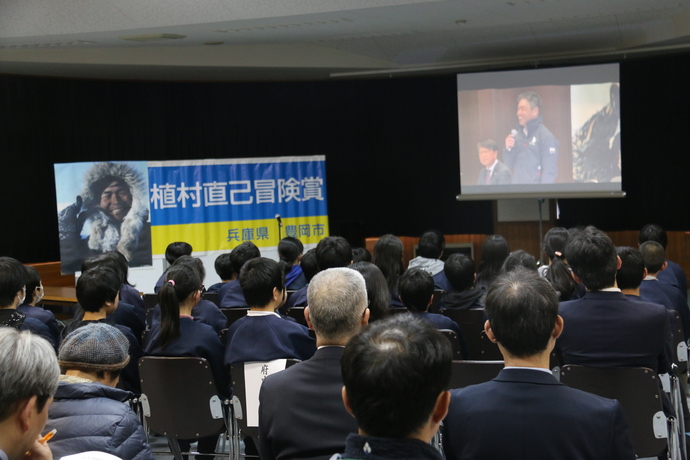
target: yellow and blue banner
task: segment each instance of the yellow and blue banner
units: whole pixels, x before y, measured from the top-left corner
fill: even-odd
[[[148,178],[151,224],[152,254],[163,254],[168,244],[174,241],[186,241],[194,247],[195,252],[231,249],[244,241],[251,241],[259,247],[276,247],[281,236],[295,236],[304,244],[315,243],[329,234],[324,156],[286,157],[148,162]],[[279,235],[279,222],[283,227]]]

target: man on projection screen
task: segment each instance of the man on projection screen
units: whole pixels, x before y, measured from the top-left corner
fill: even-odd
[[[132,267],[151,265],[151,242],[147,186],[142,174],[128,164],[118,163],[96,163],[85,173],[83,190],[74,203],[59,213],[59,226],[62,273],[71,273],[80,269],[82,261],[89,256],[115,250],[123,253]],[[87,237],[81,236],[86,223],[91,227]]]
[[[541,107],[541,97],[533,91],[527,91],[520,94],[517,99],[518,103],[517,112],[518,124],[506,138],[503,153],[504,164],[513,169],[513,184],[524,184],[555,183],[557,171],[558,142],[552,133],[543,125],[540,113]]]

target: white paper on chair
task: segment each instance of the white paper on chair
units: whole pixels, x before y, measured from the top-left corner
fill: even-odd
[[[258,418],[259,392],[261,384],[267,376],[285,369],[286,365],[287,359],[279,359],[267,362],[250,362],[244,364],[246,403],[245,415],[247,422],[247,426],[254,427],[258,427]]]
[[[61,457],[61,460],[123,460],[118,457],[107,453],[96,451],[85,452]]]

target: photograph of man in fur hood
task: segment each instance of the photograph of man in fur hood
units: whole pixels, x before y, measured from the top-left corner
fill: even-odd
[[[74,202],[60,211],[58,215],[61,259],[61,271],[67,275],[79,270],[84,259],[90,256],[113,250],[121,252],[128,259],[130,267],[151,265],[151,232],[149,218],[148,182],[147,177],[131,163],[107,163],[91,163],[84,176],[83,186]],[[70,167],[71,165],[55,165],[59,203],[61,185],[58,176],[58,166]],[[77,166],[84,167],[84,163]]]

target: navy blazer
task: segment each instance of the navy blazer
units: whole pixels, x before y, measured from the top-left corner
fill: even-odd
[[[262,460],[271,460],[285,458],[318,459],[327,460],[336,452],[342,452],[345,448],[345,439],[349,433],[358,432],[357,422],[346,410],[342,401],[341,392],[343,386],[340,362],[344,347],[328,346],[317,350],[313,357],[275,374],[268,376],[262,383],[259,398],[259,451]]]
[[[303,360],[310,359],[316,350],[315,341],[309,334],[309,330],[304,326],[292,321],[288,321],[278,316],[272,314],[263,316],[245,316],[232,324],[227,333],[227,345],[225,353],[225,364],[229,365],[234,363],[271,361],[275,359],[288,358]]]
[[[192,316],[195,320],[210,326],[218,333],[227,327],[227,318],[214,303],[208,300],[201,299],[197,305],[192,308]],[[156,305],[153,310],[152,317],[152,323],[160,323],[161,319],[161,312],[160,305]]]
[[[500,459],[523,460],[631,460],[636,458],[630,439],[629,427],[619,402],[567,387],[549,373],[531,369],[503,369],[493,381],[452,391],[449,412],[444,421],[443,432],[443,445],[447,460],[495,460]]]
[[[661,304],[670,310],[677,311],[680,317],[686,342],[690,337],[690,310],[685,299],[677,288],[671,285],[662,283],[658,280],[653,280],[643,280],[640,286],[640,298],[644,301]]]
[[[634,301],[619,292],[588,291],[582,298],[559,303],[559,313],[564,321],[564,329],[556,344],[564,364],[577,364],[595,367],[646,367],[662,374],[670,371],[672,361],[672,331],[666,310],[661,305],[639,301]]]
[[[244,295],[240,285],[239,279],[226,282],[219,288],[220,308],[247,307],[248,305],[244,297]]]
[[[46,310],[40,307],[26,304],[22,304],[15,309],[28,317],[36,319],[46,325],[55,344],[59,344],[61,340],[61,336],[55,316],[50,310]]]
[[[679,289],[685,300],[687,302],[688,291],[686,274],[680,265],[670,260],[666,259],[667,264],[667,268],[657,274],[657,279],[663,283],[671,285]]]

